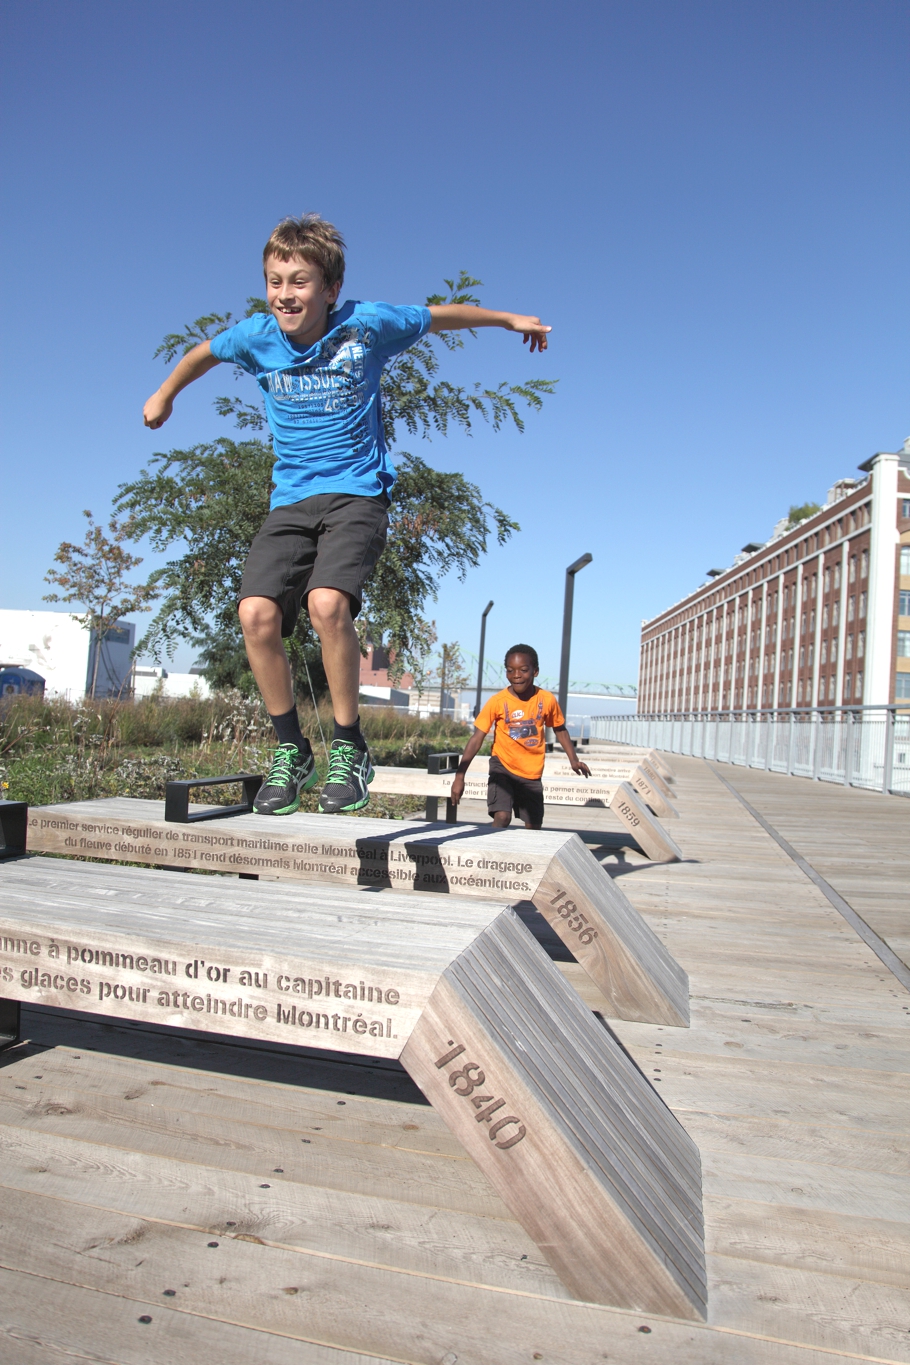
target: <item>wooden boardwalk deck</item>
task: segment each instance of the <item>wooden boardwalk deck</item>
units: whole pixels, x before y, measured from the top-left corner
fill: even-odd
[[[487,1183],[398,1067],[272,1047],[239,1046],[145,1027],[123,1027],[40,1010],[26,1011],[27,1043],[0,1059],[0,1358],[12,1365],[49,1365],[70,1358],[131,1365],[176,1361],[338,1365],[391,1360],[433,1365],[589,1365],[606,1360],[616,1365],[829,1365],[836,1360],[910,1361],[910,994],[705,762],[674,757],[682,863],[654,865],[630,848],[607,811],[553,809],[548,825],[578,828],[691,976],[691,1029],[609,1022],[702,1149],[709,1258],[710,1318],[706,1327],[573,1302]],[[897,950],[910,936],[906,889],[910,803],[723,767],[717,768],[859,911]],[[559,966],[594,1008],[603,1004],[577,963]]]

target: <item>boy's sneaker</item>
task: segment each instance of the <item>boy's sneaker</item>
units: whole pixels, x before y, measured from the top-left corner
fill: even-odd
[[[374,773],[369,753],[344,740],[335,739],[331,745],[327,780],[320,796],[319,810],[324,813],[342,813],[361,809],[367,805],[369,800],[368,784],[373,780]]]
[[[294,744],[280,744],[276,750],[270,770],[253,803],[254,813],[270,815],[284,815],[296,812],[300,804],[300,793],[311,789],[316,784],[318,777],[312,752],[301,752]]]

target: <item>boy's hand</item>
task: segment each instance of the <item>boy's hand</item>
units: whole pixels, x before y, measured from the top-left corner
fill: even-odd
[[[143,410],[144,425],[154,430],[161,427],[172,414],[174,398],[190,383],[221,363],[212,353],[209,341],[204,341],[184,355],[162,385],[147,401]]]
[[[173,402],[170,398],[163,396],[159,390],[148,399],[143,408],[143,417],[145,426],[154,430],[158,429],[166,422],[173,412]]]
[[[573,771],[590,779],[591,773],[589,767],[582,761],[577,759],[572,764]]]
[[[453,781],[449,796],[449,800],[455,805],[459,803],[464,793],[465,781],[463,774],[457,773]]]
[[[444,304],[429,306],[432,322],[429,330],[434,333],[457,329],[495,326],[523,334],[524,343],[530,343],[530,351],[543,351],[547,349],[547,335],[552,328],[541,323],[540,317],[491,310],[472,305],[458,304]]]
[[[512,314],[509,318],[509,329],[522,334],[524,345],[530,343],[530,349],[532,353],[536,350],[541,352],[547,349],[547,334],[552,330],[550,326],[545,326],[538,317]]]

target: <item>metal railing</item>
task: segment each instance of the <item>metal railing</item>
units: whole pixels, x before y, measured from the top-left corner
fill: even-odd
[[[758,711],[741,710],[706,713],[667,713],[592,717],[592,738],[637,745],[739,765],[910,797],[910,708],[906,703],[895,705],[801,708]]]

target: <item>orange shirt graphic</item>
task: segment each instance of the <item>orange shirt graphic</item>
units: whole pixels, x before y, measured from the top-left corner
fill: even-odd
[[[475,720],[475,727],[487,733],[495,726],[493,753],[508,771],[519,777],[531,780],[539,779],[543,772],[545,757],[545,727],[557,728],[564,725],[565,721],[555,695],[539,687],[529,699],[522,701],[507,688],[492,697],[485,705]]]

